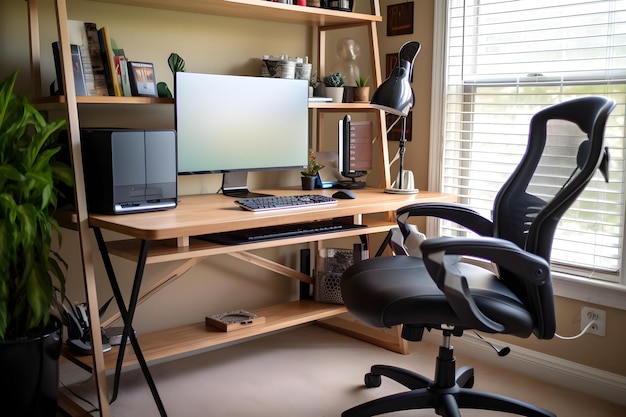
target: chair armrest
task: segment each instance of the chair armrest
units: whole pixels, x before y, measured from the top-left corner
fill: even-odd
[[[426,268],[438,287],[446,296],[452,308],[459,317],[463,317],[474,329],[490,332],[500,332],[504,330],[503,326],[482,313],[471,296],[466,279],[457,267],[460,257],[447,255],[466,255],[490,260],[500,267],[516,273],[525,282],[535,285],[540,285],[546,282],[550,275],[549,264],[542,258],[524,251],[511,242],[497,238],[448,238],[444,237],[425,240],[420,247],[423,253]]]
[[[459,237],[440,237],[428,239],[421,244],[420,248],[425,255],[444,251],[446,255],[465,255],[490,260],[503,269],[513,271],[525,281],[534,285],[543,285],[550,276],[550,270],[548,262],[540,256],[524,251],[512,242],[503,239],[490,237],[467,238]]]
[[[493,236],[493,224],[491,220],[487,219],[474,210],[470,208],[454,203],[417,203],[400,208],[396,212],[396,218],[402,232],[405,237],[409,234],[406,225],[409,217],[418,216],[429,216],[452,221],[476,233],[481,236]]]

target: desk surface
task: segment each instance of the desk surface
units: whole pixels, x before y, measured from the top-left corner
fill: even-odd
[[[387,194],[381,189],[368,188],[356,190],[357,198],[339,200],[338,204],[330,206],[319,206],[257,213],[244,210],[235,205],[234,198],[218,194],[181,196],[177,208],[163,211],[118,215],[90,214],[89,219],[90,226],[118,232],[136,238],[150,240],[168,239],[249,228],[312,221],[331,218],[393,211],[402,206],[422,201],[435,202],[456,202],[456,196],[447,194],[424,191],[414,195]],[[295,189],[263,190],[258,191],[276,195],[289,195],[315,193],[331,196],[336,190],[331,189],[306,191]]]

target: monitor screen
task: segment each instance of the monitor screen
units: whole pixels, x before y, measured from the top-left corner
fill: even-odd
[[[299,169],[307,165],[308,147],[308,84],[306,80],[177,72],[175,83],[176,126],[178,141],[178,170],[180,174],[220,173],[243,172],[259,170]],[[245,183],[240,185],[245,189]]]

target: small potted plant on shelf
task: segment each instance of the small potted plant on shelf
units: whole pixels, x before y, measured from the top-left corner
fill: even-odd
[[[326,88],[326,96],[332,98],[333,102],[337,103],[341,103],[343,100],[343,94],[345,79],[340,71],[335,73],[331,73],[324,77],[323,81]]]
[[[311,149],[309,149],[308,157],[308,161],[307,168],[301,172],[302,176],[301,178],[302,182],[302,190],[314,190],[318,174],[319,171],[324,168],[324,165],[319,164],[316,159],[315,152]]]
[[[356,88],[354,90],[353,96],[355,102],[365,102],[369,101],[369,92],[370,88],[367,84],[369,80],[369,76],[365,77],[360,76],[355,79],[356,84]]]
[[[317,74],[318,73],[314,71],[311,75],[311,76],[309,80],[309,97],[314,97],[321,96],[322,92],[321,91],[321,83],[319,78]]]
[[[57,291],[63,294],[65,288],[64,261],[51,247],[55,230],[59,243],[61,238],[59,226],[54,216],[61,182],[72,187],[74,180],[73,171],[69,166],[55,159],[62,147],[57,140],[66,123],[64,119],[50,123],[25,97],[14,94],[13,89],[17,76],[16,71],[0,83],[0,370],[0,402],[2,410],[11,415],[28,416],[56,416],[58,384],[58,363],[61,347],[62,324],[49,313],[55,309]]]

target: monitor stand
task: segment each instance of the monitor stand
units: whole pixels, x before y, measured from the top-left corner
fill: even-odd
[[[351,180],[345,181],[339,181],[335,186],[336,188],[345,189],[358,189],[365,188],[367,182],[363,181],[358,181],[353,177],[352,176]]]
[[[258,193],[249,191],[247,187],[247,171],[238,171],[234,172],[223,172],[222,189],[223,194],[230,197],[239,198],[248,198],[264,196],[268,196],[269,194]]]

